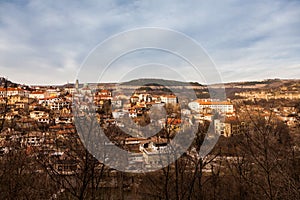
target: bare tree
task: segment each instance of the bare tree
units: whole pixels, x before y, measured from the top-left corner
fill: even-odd
[[[287,126],[275,117],[271,110],[268,115],[262,115],[254,111],[248,111],[249,121],[251,127],[249,131],[244,133],[244,136],[235,148],[237,152],[235,159],[230,161],[228,167],[236,181],[239,195],[239,198],[263,198],[272,200],[275,199],[295,199],[299,198],[299,186],[291,176],[289,170],[290,160],[292,160],[292,143]]]

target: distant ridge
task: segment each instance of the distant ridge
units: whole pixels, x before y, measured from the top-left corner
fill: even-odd
[[[224,84],[226,88],[231,87],[235,87],[239,86],[241,88],[248,88],[246,87],[253,88],[273,88],[290,85],[291,84],[300,84],[300,79],[281,79],[275,78],[277,79],[267,79],[260,81],[250,81],[236,82],[224,83]]]
[[[145,78],[143,79],[137,79],[121,83],[121,85],[127,85],[131,86],[135,85],[140,86],[156,86],[160,85],[173,86],[190,86],[188,85],[197,86],[204,86],[196,82],[185,82],[172,80],[158,79]]]
[[[275,78],[277,79],[267,79],[259,81],[245,81],[237,82],[221,83],[211,84],[210,87],[219,87],[222,85],[224,85],[226,89],[231,89],[235,88],[244,89],[270,89],[285,86],[296,84],[296,87],[299,87],[300,83],[300,79],[281,79]],[[121,85],[128,86],[193,86],[206,87],[206,84],[201,84],[197,82],[185,82],[173,80],[157,79],[153,78],[142,78],[120,83]],[[7,87],[15,87],[26,86],[21,84],[13,82],[3,77],[0,77],[0,87],[5,87],[5,84],[7,84]],[[56,85],[49,85],[49,87],[75,87],[74,83],[66,83],[68,84]],[[116,85],[116,83],[89,83],[96,86],[112,86]]]
[[[20,85],[21,84],[14,83],[9,80],[5,79],[7,78],[1,77],[0,78],[0,87],[19,87]]]

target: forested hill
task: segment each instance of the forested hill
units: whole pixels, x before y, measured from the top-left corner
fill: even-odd
[[[1,77],[0,78],[0,87],[7,87],[5,86],[10,87],[18,87],[19,85],[19,84],[11,82],[12,81],[5,79],[7,78]]]

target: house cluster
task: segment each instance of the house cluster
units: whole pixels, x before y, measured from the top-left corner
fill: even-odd
[[[160,115],[161,119],[156,119],[157,123],[161,128],[166,126],[171,127],[176,127],[177,130],[181,128],[186,127],[193,124],[204,123],[204,121],[208,121],[213,122],[216,113],[225,117],[230,117],[235,116],[233,104],[229,101],[221,101],[217,99],[198,99],[192,102],[189,102],[185,108],[180,108],[177,96],[173,94],[155,94],[154,92],[150,92],[138,90],[134,93],[130,95],[122,94],[112,95],[113,90],[102,89],[98,89],[95,91],[93,96],[90,88],[86,87],[82,87],[78,95],[89,96],[99,110],[98,121],[102,121],[106,126],[112,125],[116,125],[120,127],[125,127],[124,121],[118,119],[129,117],[138,123],[145,119],[145,116],[149,116],[150,112],[154,110],[153,107],[162,107],[164,111],[169,106],[173,108],[167,113],[167,117]],[[82,109],[86,108],[86,102],[83,102]],[[232,134],[224,134],[224,136],[229,136]],[[183,123],[189,120],[189,124]],[[224,131],[218,132],[223,135]],[[152,122],[151,118],[149,122]],[[180,119],[184,118],[184,120]]]
[[[273,102],[277,102],[276,107],[270,108],[266,108],[259,104],[255,103],[252,105],[243,105],[241,110],[239,110],[240,113],[245,112],[245,113],[250,110],[258,111],[262,117],[267,118],[271,115],[277,119],[283,122],[290,128],[294,128],[299,126],[300,113],[295,106],[298,101],[299,103],[300,97],[299,88],[299,84],[295,84],[288,86],[283,86],[277,89],[267,90],[254,90],[242,92],[235,93],[235,98],[234,102],[242,102],[247,101],[254,102],[258,101]],[[277,103],[279,102],[285,102],[283,103]],[[270,112],[271,109],[272,115]]]
[[[273,108],[272,110],[278,118],[280,120],[284,122],[287,126],[292,128],[298,126],[300,123],[299,124],[300,114],[295,107],[291,106],[282,106],[284,107],[277,108]]]
[[[113,96],[111,91],[105,89],[101,89],[103,90],[96,91],[93,97],[93,100],[98,109],[102,110],[103,114],[102,113],[101,117],[108,124],[114,124],[118,123],[117,119],[127,117],[132,117],[135,121],[139,121],[141,117],[149,113],[151,107],[154,106],[162,107],[168,104],[175,105],[179,102],[175,95],[157,95],[146,93],[135,93],[129,96],[124,94],[121,94]],[[125,125],[119,122],[119,126],[123,126]],[[110,111],[112,115],[108,115]],[[107,108],[111,106],[110,110]]]
[[[252,101],[260,99],[270,100],[271,99],[283,99],[296,100],[300,99],[300,93],[297,91],[293,90],[289,91],[290,90],[284,91],[285,90],[275,91],[266,91],[252,90],[250,91],[234,93],[236,97],[241,97],[247,100],[251,100]]]
[[[221,135],[225,137],[230,137],[230,136],[242,134],[245,129],[247,129],[247,126],[245,122],[241,122],[237,120],[237,116],[236,116],[233,104],[229,101],[221,101],[217,99],[198,99],[194,101],[189,103],[189,107],[194,114],[193,117],[196,122],[202,123],[207,120],[213,124],[215,133]],[[220,117],[216,117],[216,115],[219,116]]]
[[[78,94],[74,95],[83,103],[80,106],[82,111],[87,110],[89,102],[93,102],[98,110],[97,115],[104,128],[111,126],[118,126],[120,129],[127,125],[123,119],[129,117],[135,122],[139,123],[146,118],[145,116],[154,112],[157,107],[158,115],[160,118],[156,119],[157,124],[154,124],[160,129],[167,128],[169,136],[172,139],[178,132],[186,130],[192,125],[208,121],[212,122],[216,119],[213,117],[217,114],[230,117],[234,115],[234,111],[233,104],[228,101],[221,101],[217,99],[198,99],[189,103],[186,107],[181,109],[176,95],[170,94],[155,94],[154,92],[138,91],[130,95],[122,94],[113,95],[111,90],[103,89],[96,89],[93,94],[91,89],[83,87]],[[132,166],[138,166],[149,167],[162,164],[161,156],[170,154],[166,135],[154,136],[145,138],[142,134],[139,134],[139,129],[132,128],[130,131],[130,137],[126,136],[122,137],[115,137],[118,144],[124,144],[132,153],[128,158],[128,163]],[[217,129],[217,133],[226,137],[237,134],[241,134],[242,130],[237,130],[238,124],[235,122],[227,121],[232,127],[228,128],[228,125],[224,126]],[[167,111],[161,116],[159,115],[163,110]],[[108,149],[113,144],[106,144]]]
[[[0,88],[0,101],[1,113],[0,118],[2,126],[0,137],[0,154],[6,153],[12,150],[20,148],[25,148],[27,153],[31,155],[35,154],[40,151],[49,154],[49,155],[58,151],[64,151],[57,145],[59,140],[63,140],[76,133],[75,127],[73,124],[73,119],[71,107],[72,103],[72,94],[60,87],[42,87],[34,86],[32,87]]]
[[[160,106],[164,106],[167,104],[175,105],[179,102],[176,96],[172,94],[166,95],[156,95],[145,93],[134,93],[130,98],[130,102],[124,107],[127,108],[129,107],[128,111],[126,108],[124,111],[127,112],[127,110],[130,117],[135,118],[139,116],[142,116],[143,114],[148,112],[153,105]]]
[[[216,99],[197,99],[191,102],[185,102],[185,106],[179,105],[177,96],[166,92],[137,91],[130,95],[122,93],[114,94],[114,90],[103,87],[95,89],[90,89],[87,84],[79,90],[79,83],[77,82],[74,87],[34,87],[0,88],[0,106],[4,112],[0,114],[0,119],[4,124],[0,139],[0,155],[8,152],[14,147],[9,145],[17,143],[22,147],[27,148],[28,155],[32,153],[33,149],[47,152],[49,159],[62,175],[71,175],[77,168],[77,159],[70,159],[67,155],[68,149],[64,142],[70,137],[77,137],[72,109],[79,105],[78,116],[82,116],[91,108],[95,109],[97,118],[103,129],[111,131],[112,136],[117,130],[116,126],[123,128],[127,122],[119,119],[131,118],[141,127],[153,122],[151,118],[151,113],[156,112],[160,118],[156,119],[155,125],[161,129],[166,127],[168,136],[172,139],[178,132],[186,130],[193,125],[203,124],[207,121],[213,125],[215,133],[227,137],[243,134],[250,128],[247,122],[238,120],[233,103],[229,100],[223,101]],[[160,156],[169,154],[168,138],[163,133],[146,138],[136,130],[131,129],[131,136],[122,137],[116,136],[118,144],[124,144],[132,152],[127,159],[130,166],[148,167],[164,164]],[[280,108],[272,109],[276,116],[290,126],[294,126],[300,116],[292,105]],[[236,97],[244,98],[253,100],[257,98],[271,99],[273,94],[261,91],[257,92],[252,91],[236,93]],[[286,89],[287,93],[277,94],[277,97],[296,98],[300,99],[299,93]],[[257,109],[264,117],[268,117],[269,113],[262,107],[258,105],[251,105],[251,109]],[[246,114],[248,109],[246,105],[239,110],[239,115]]]
[[[232,137],[230,136],[245,134],[249,129],[249,124],[245,122],[240,122],[237,118],[233,117],[228,117],[230,118],[226,118],[223,122],[219,119],[215,119],[214,122],[214,128],[216,133],[224,136],[225,137]]]

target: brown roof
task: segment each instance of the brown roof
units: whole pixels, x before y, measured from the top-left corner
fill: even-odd
[[[145,138],[138,138],[134,137],[130,137],[125,139],[127,141],[143,141],[148,139]]]
[[[209,101],[198,100],[194,101],[202,105],[233,105],[229,102],[225,101],[219,101],[221,102],[217,101]]]

